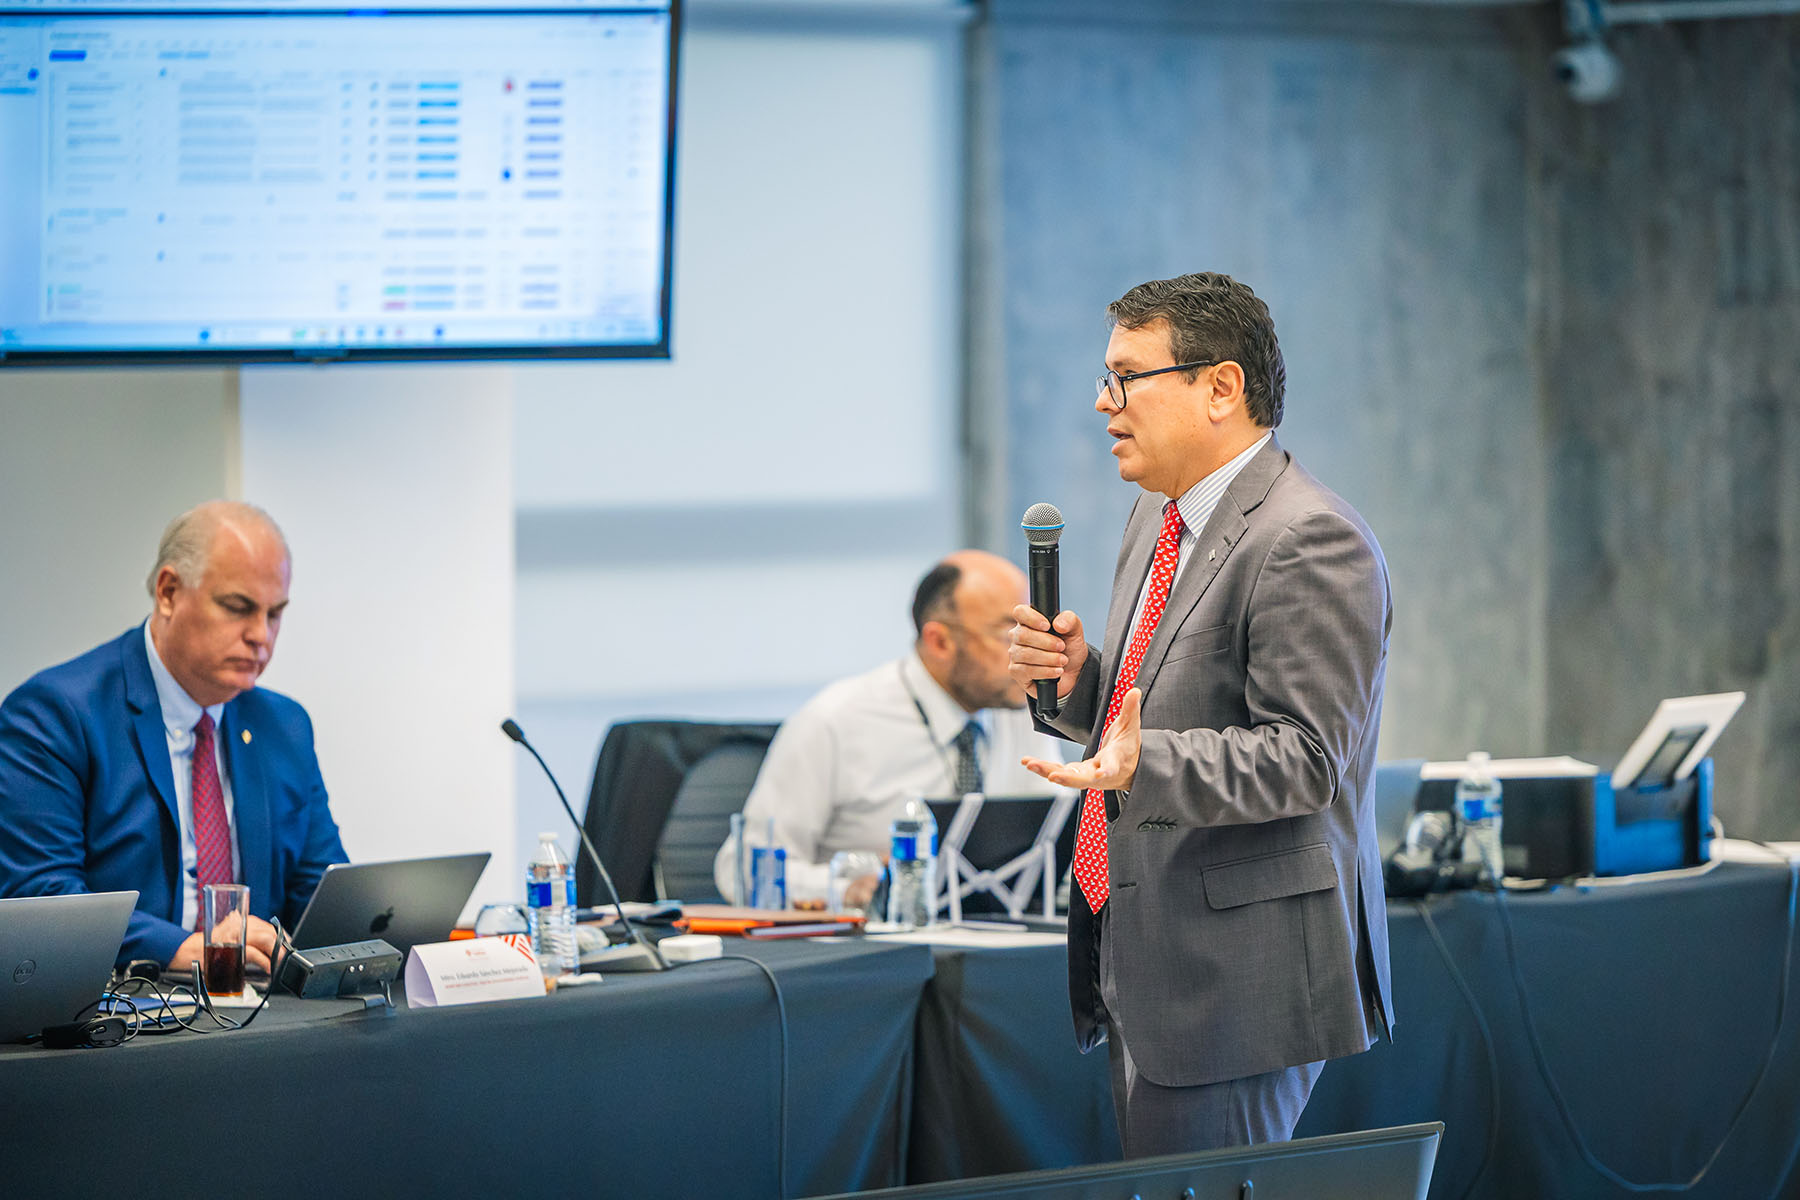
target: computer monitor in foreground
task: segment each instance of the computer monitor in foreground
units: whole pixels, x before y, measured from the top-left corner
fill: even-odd
[[[1220,1150],[856,1193],[859,1200],[1091,1200],[1131,1196],[1231,1200],[1426,1200],[1443,1123],[1428,1123]]]

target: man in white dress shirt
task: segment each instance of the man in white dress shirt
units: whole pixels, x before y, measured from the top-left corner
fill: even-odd
[[[1021,765],[1022,756],[1066,758],[1059,741],[1036,732],[1024,708],[1024,694],[1008,675],[1012,612],[1028,593],[1024,573],[1001,557],[967,549],[950,555],[927,574],[916,589],[912,611],[917,636],[912,653],[863,674],[828,685],[783,723],[769,750],[744,811],[751,844],[762,844],[772,820],[775,844],[785,847],[789,900],[804,902],[825,899],[832,855],[845,849],[885,853],[890,824],[911,798],[952,796],[975,790],[994,795],[1048,795],[1057,790]],[[735,846],[728,840],[715,861],[715,877],[722,894],[730,895]],[[870,875],[850,885],[845,902],[861,906],[873,892],[877,879]]]

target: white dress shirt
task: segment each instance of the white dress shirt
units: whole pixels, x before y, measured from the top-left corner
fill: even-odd
[[[1200,480],[1175,500],[1183,522],[1183,530],[1179,538],[1176,570],[1170,585],[1171,595],[1190,557],[1199,536],[1232,482],[1269,441],[1273,433],[1265,433],[1262,437],[1234,458]],[[1146,588],[1141,586],[1125,645],[1131,645],[1131,637],[1140,623],[1148,593]]]
[[[187,694],[161,661],[146,621],[143,633],[166,736],[181,828],[183,897],[180,924],[189,931],[198,928],[199,902],[197,875],[197,850],[194,833],[192,798],[192,757],[196,739],[194,731],[203,711],[212,714],[214,725],[214,751],[230,833],[233,878],[242,879],[234,816],[234,798],[223,751],[223,736],[220,728],[223,704],[204,708]]]
[[[830,858],[840,850],[886,851],[890,824],[912,798],[956,795],[954,741],[972,716],[937,684],[915,653],[861,675],[829,685],[784,722],[770,747],[745,808],[746,841],[765,846],[772,819],[775,844],[787,849],[786,875],[789,899],[826,899]],[[1025,709],[985,709],[973,715],[982,731],[978,741],[985,793],[992,795],[1053,795],[1058,789],[1019,764],[1023,755],[1066,761],[1071,745],[1035,731]],[[736,846],[728,839],[715,860],[715,879],[722,895],[731,896]]]

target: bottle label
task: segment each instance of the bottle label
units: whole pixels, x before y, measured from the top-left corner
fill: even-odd
[[[548,908],[555,902],[553,898],[555,885],[553,881],[530,881],[527,885],[527,905],[532,908]],[[574,901],[574,889],[573,880],[567,881],[564,902],[572,907]]]
[[[919,857],[916,836],[906,834],[893,834],[891,842],[891,858],[896,861],[913,861]]]

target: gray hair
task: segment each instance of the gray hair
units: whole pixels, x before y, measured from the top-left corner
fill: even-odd
[[[159,542],[157,559],[147,578],[147,589],[154,601],[157,580],[164,567],[172,569],[185,586],[196,586],[204,575],[210,550],[217,532],[223,525],[240,523],[260,525],[274,535],[282,546],[284,555],[291,559],[284,534],[271,516],[260,507],[239,501],[213,500],[194,507],[174,518],[165,529]]]

